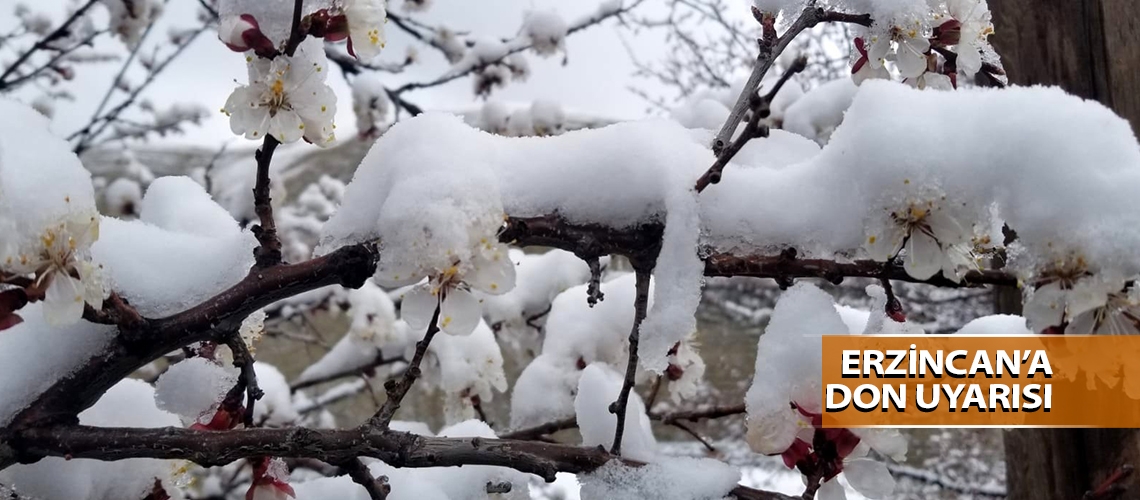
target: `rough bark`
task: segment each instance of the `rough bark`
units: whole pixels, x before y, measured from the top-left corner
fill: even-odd
[[[1103,103],[1131,122],[1135,131],[1140,123],[1140,25],[1140,3],[1135,0],[990,0],[996,32],[992,40],[1003,61],[1011,83],[1023,85],[1038,84],[1057,85],[1074,94]],[[1012,500],[1073,500],[1100,486],[1124,464],[1140,464],[1140,433],[1133,429],[1025,429],[1005,432],[1004,436],[1007,464],[1008,498]],[[999,293],[998,312],[1019,313],[1020,303],[1015,291]],[[1132,475],[1115,483],[1128,489],[1122,498],[1140,498],[1140,483]]]

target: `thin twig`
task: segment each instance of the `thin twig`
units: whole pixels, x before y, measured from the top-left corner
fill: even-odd
[[[17,71],[19,67],[31,57],[34,53],[47,47],[51,42],[68,35],[71,24],[79,19],[94,5],[100,0],[89,0],[74,12],[58,27],[53,31],[45,36],[17,58],[0,76],[0,91],[11,85],[10,83],[5,81],[10,76]]]
[[[256,179],[253,191],[255,212],[260,222],[251,229],[260,244],[254,251],[255,257],[255,268],[266,268],[280,264],[282,260],[282,249],[281,242],[277,234],[270,193],[270,176],[269,172],[273,154],[280,142],[271,135],[266,135],[262,147],[255,152],[257,167]]]
[[[416,349],[413,357],[400,380],[389,380],[385,385],[387,399],[382,407],[369,421],[368,425],[375,428],[386,429],[400,406],[401,402],[421,373],[420,367],[432,339],[439,330],[438,322],[440,314],[442,298],[437,304],[423,339],[416,343]]]
[[[343,378],[366,375],[370,372],[381,366],[402,362],[404,361],[404,357],[400,356],[389,358],[385,358],[381,350],[376,348],[376,355],[371,361],[362,365],[346,368],[336,372],[327,375],[293,383],[290,387],[291,393],[307,388]]]
[[[233,365],[239,368],[246,394],[246,403],[243,415],[243,422],[246,427],[252,427],[255,404],[264,394],[258,385],[253,356],[245,342],[236,331],[235,331],[225,337],[224,342],[230,349],[233,354]]]
[[[621,445],[626,421],[629,396],[634,384],[638,361],[639,330],[642,322],[646,316],[648,306],[650,273],[648,269],[640,268],[635,272],[635,282],[636,296],[634,306],[634,321],[629,337],[629,353],[625,376],[617,401],[611,404],[609,408],[610,413],[616,415],[615,435],[611,449],[611,453],[615,455],[621,455]]]
[[[816,6],[814,1],[809,3],[783,35],[776,37],[774,25],[774,18],[764,23],[764,35],[760,42],[760,51],[754,63],[752,71],[728,118],[714,139],[712,145],[713,152],[719,159],[726,148],[730,145],[732,137],[747,112],[751,107],[753,96],[757,91],[764,76],[791,41],[803,31],[822,22],[842,22],[859,24],[868,26],[872,23],[869,15],[862,15],[830,12]],[[698,185],[698,192],[705,187]]]
[[[367,466],[359,459],[359,458],[348,461],[343,467],[352,480],[363,487],[367,492],[371,500],[385,500],[390,492],[391,488],[389,484],[386,476],[373,477]]]

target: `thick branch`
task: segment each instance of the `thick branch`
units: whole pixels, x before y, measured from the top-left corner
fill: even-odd
[[[477,438],[450,438],[428,437],[367,427],[343,430],[314,430],[302,428],[268,429],[246,429],[215,432],[173,428],[103,428],[83,426],[60,426],[56,427],[28,429],[20,433],[12,443],[27,457],[62,456],[103,460],[119,460],[131,458],[187,459],[205,466],[223,465],[244,458],[267,456],[314,458],[333,463],[345,463],[363,456],[379,459],[394,467],[441,467],[471,465],[502,466],[537,475],[549,482],[554,480],[556,472],[587,473],[616,458],[635,468],[645,464],[616,457],[601,449],[538,442]],[[759,500],[788,500],[794,497],[737,486],[731,493],[740,498]]]
[[[794,249],[789,249],[778,255],[755,255],[710,251],[705,258],[705,276],[716,277],[742,276],[775,279],[785,284],[796,278],[820,278],[837,283],[848,277],[880,278],[952,288],[986,285],[1017,286],[1017,276],[1006,272],[991,270],[969,271],[958,284],[939,275],[926,280],[919,280],[909,275],[900,264],[865,260],[843,262],[820,259],[801,259],[796,257]],[[547,216],[520,218],[509,218],[500,237],[503,242],[523,246],[549,246],[572,252],[584,259],[610,254],[623,255],[635,260],[653,261],[659,248],[663,227],[660,223],[647,223],[629,229],[618,230],[595,224],[573,224],[555,214]]]
[[[123,335],[104,352],[93,353],[90,359],[69,376],[57,382],[14,419],[10,427],[16,428],[53,423],[75,422],[79,412],[91,406],[106,390],[141,366],[171,351],[194,342],[211,339],[226,332],[236,330],[249,314],[274,302],[306,291],[334,284],[357,289],[374,272],[378,255],[374,245],[355,245],[342,248],[325,256],[295,265],[285,265],[259,271],[205,302],[186,311],[165,318],[148,320],[131,341]]]
[[[635,284],[636,294],[634,306],[634,321],[629,337],[629,352],[625,376],[618,398],[608,410],[616,416],[615,436],[612,444],[611,453],[615,455],[621,455],[621,445],[626,421],[629,396],[634,384],[638,362],[639,331],[641,323],[646,317],[648,305],[650,277],[649,269],[637,269],[635,276]]]

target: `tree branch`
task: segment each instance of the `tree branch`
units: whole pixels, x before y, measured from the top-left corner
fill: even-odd
[[[373,360],[363,365],[351,367],[320,377],[293,383],[290,387],[291,393],[307,388],[343,378],[367,375],[378,367],[396,363],[403,362],[404,358],[401,356],[390,358],[385,358],[381,350],[376,348],[376,354]]]
[[[638,362],[638,351],[640,326],[647,314],[650,278],[650,269],[638,268],[636,263],[635,283],[636,295],[634,305],[634,316],[633,325],[629,337],[629,352],[625,376],[618,398],[609,408],[609,412],[616,415],[615,435],[611,449],[611,453],[615,455],[621,455],[621,446],[627,413],[628,402],[630,393],[634,384]]]
[[[831,12],[815,6],[815,2],[810,2],[783,35],[775,37],[774,18],[762,20],[764,27],[764,36],[759,42],[759,53],[754,63],[752,72],[730,113],[729,117],[713,140],[712,148],[720,163],[738,126],[751,107],[753,94],[756,93],[764,76],[793,39],[806,29],[813,27],[822,22],[843,22],[860,24],[866,26],[871,24],[870,15],[862,15]],[[709,177],[707,183],[702,186],[698,183],[698,193],[709,183],[714,184],[719,181],[719,175]]]
[[[343,467],[346,471],[352,480],[363,487],[369,495],[371,500],[385,500],[390,492],[391,488],[388,484],[386,475],[378,478],[373,477],[367,466],[358,458],[348,461]]]
[[[271,135],[266,135],[262,147],[255,152],[257,167],[256,179],[253,191],[255,212],[260,222],[251,229],[260,244],[254,251],[255,259],[255,268],[263,269],[280,264],[282,260],[282,249],[280,240],[277,234],[276,226],[271,203],[269,171],[273,154],[280,142]]]
[[[480,438],[445,438],[420,436],[402,432],[379,429],[366,425],[360,428],[339,430],[314,430],[303,428],[261,428],[211,432],[176,428],[106,428],[83,426],[58,426],[23,430],[12,442],[12,447],[21,450],[23,457],[54,456],[103,460],[119,460],[132,458],[187,459],[204,466],[224,465],[239,459],[263,456],[314,458],[333,463],[347,463],[362,456],[372,457],[398,468],[441,467],[480,465],[507,467],[541,477],[548,482],[554,481],[556,471],[577,474],[590,472],[611,460],[622,460],[627,466],[640,467],[643,463],[614,456],[601,449],[538,442]],[[739,498],[759,500],[788,500],[795,497],[738,486],[731,493]]]
[[[141,366],[171,351],[194,342],[212,339],[225,332],[236,330],[249,314],[274,302],[306,291],[334,284],[358,289],[374,272],[378,256],[375,245],[361,244],[341,248],[329,254],[300,264],[279,266],[254,273],[212,298],[186,311],[165,318],[149,320],[129,339],[123,334],[102,353],[93,353],[91,358],[70,375],[56,382],[13,419],[8,429],[0,429],[0,438],[7,431],[31,426],[75,422],[79,413],[92,405],[106,390]]]
[[[443,296],[437,304],[424,337],[416,343],[415,353],[403,375],[398,381],[390,380],[385,383],[385,387],[387,394],[387,399],[384,404],[369,421],[369,426],[381,429],[386,429],[397,411],[403,399],[407,394],[411,387],[421,374],[420,366],[432,339],[439,330],[438,324]]]
[[[5,81],[36,52],[45,48],[52,42],[69,34],[69,29],[72,24],[83,16],[91,7],[99,2],[99,0],[89,0],[77,9],[58,27],[53,31],[45,36],[17,58],[0,76],[0,91],[12,85]]]

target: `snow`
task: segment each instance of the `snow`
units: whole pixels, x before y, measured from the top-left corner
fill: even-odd
[[[107,217],[102,220],[100,237],[92,247],[93,258],[108,270],[112,288],[125,298],[146,317],[158,317],[182,311],[207,299],[241,280],[253,263],[253,250],[257,242],[249,232],[242,231],[225,210],[212,201],[200,185],[185,177],[160,178],[152,183],[143,199],[139,220],[129,222]]]
[[[977,318],[967,323],[954,334],[959,335],[995,335],[999,336],[1032,335],[1033,332],[1027,327],[1025,317],[1014,315],[991,315]]]
[[[103,197],[105,205],[109,214],[119,216],[130,216],[135,214],[142,199],[142,189],[137,181],[124,177],[120,177],[107,185],[103,193]]]
[[[544,354],[537,357],[526,366],[514,385],[510,400],[510,427],[515,430],[539,425],[574,416],[574,403],[577,392],[580,373],[575,361],[565,359],[549,354]]]
[[[160,376],[155,384],[155,399],[159,409],[182,417],[184,424],[199,422],[202,417],[212,417],[218,405],[229,391],[235,386],[238,374],[236,369],[224,367],[212,360],[199,357],[185,359],[175,364]]]
[[[424,379],[440,386],[445,394],[445,416],[449,423],[473,418],[475,414],[470,398],[477,397],[484,403],[492,401],[496,392],[503,392],[508,388],[503,368],[503,358],[495,336],[485,322],[481,321],[472,333],[465,336],[437,335],[429,346],[429,353],[433,355],[424,368]]]
[[[823,84],[805,94],[787,108],[784,114],[783,126],[784,130],[798,134],[823,144],[827,143],[831,135],[844,119],[844,113],[851,104],[859,88],[849,78],[840,78]]]
[[[821,335],[845,334],[849,330],[836,310],[832,298],[814,285],[801,281],[783,293],[777,303],[770,321],[758,344],[754,378],[745,397],[747,410],[748,440],[756,452],[767,454],[781,453],[791,445],[802,423],[800,414],[788,404],[793,402],[810,412],[819,413],[822,405],[820,400],[822,392],[820,385],[821,361]]]
[[[173,462],[151,459],[131,459],[109,462],[86,459],[71,459],[50,457],[28,465],[16,465],[0,472],[0,482],[13,487],[22,494],[37,498],[54,499],[98,500],[108,498],[142,498],[154,488],[156,478],[162,480],[167,491],[175,491],[169,480],[174,470]],[[108,390],[96,404],[79,415],[80,424],[107,427],[154,427],[181,426],[178,417],[155,407],[154,391],[146,382],[126,378]]]
[[[664,500],[712,500],[724,498],[736,486],[742,474],[735,468],[716,459],[677,457],[662,459],[640,467],[627,466],[616,460],[611,461],[591,473],[580,476],[582,498],[592,499],[629,500],[648,498]]]
[[[505,294],[497,295],[479,294],[483,304],[483,314],[488,323],[493,326],[498,324],[501,328],[524,327],[528,319],[548,309],[555,297],[571,287],[584,283],[589,279],[590,273],[587,264],[572,253],[556,249],[540,254],[529,254],[516,249],[510,251],[510,258],[516,265],[516,287]]]
[[[264,393],[263,397],[256,402],[253,418],[255,424],[264,422],[264,426],[272,427],[289,426],[301,417],[295,409],[289,385],[283,374],[273,365],[263,362],[255,362],[254,368],[259,387]]]
[[[78,368],[90,358],[99,356],[110,346],[116,332],[115,328],[82,322],[65,327],[49,327],[41,311],[42,307],[40,303],[26,305],[20,312],[24,322],[0,333],[0,425],[6,425],[17,412],[29,404],[43,391]]]
[[[4,224],[6,242],[0,243],[0,257],[6,257],[9,251],[33,244],[44,228],[70,214],[95,212],[95,199],[90,176],[65,141],[49,132],[49,120],[26,105],[6,99],[0,99],[0,112],[5,118],[0,124],[0,223]]]
[[[575,412],[584,447],[601,446],[607,449],[613,446],[617,416],[609,412],[609,406],[617,400],[622,386],[623,376],[603,363],[594,363],[584,369],[579,383],[577,396],[574,403]],[[644,461],[652,461],[656,456],[657,443],[652,430],[645,406],[640,397],[635,391],[631,391],[626,409],[626,421],[621,443],[623,457]]]

